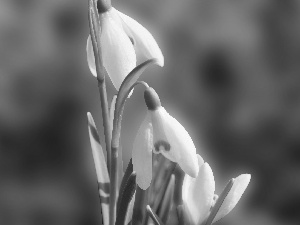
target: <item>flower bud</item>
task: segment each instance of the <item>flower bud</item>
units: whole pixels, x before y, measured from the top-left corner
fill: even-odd
[[[99,14],[105,13],[106,12],[112,7],[111,4],[111,0],[97,0],[97,9]]]
[[[146,89],[144,93],[144,97],[146,105],[147,105],[148,109],[149,110],[153,111],[157,109],[161,106],[161,103],[158,95],[154,89],[150,87]]]

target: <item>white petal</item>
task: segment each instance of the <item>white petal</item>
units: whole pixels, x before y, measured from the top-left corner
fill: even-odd
[[[199,167],[196,154],[196,149],[194,144],[191,138],[188,133],[185,129],[176,119],[169,115],[163,107],[159,107],[156,111],[151,111],[153,128],[154,141],[154,145],[156,150],[160,147],[164,146],[157,146],[161,143],[162,144],[168,143],[170,145],[170,149],[166,149],[161,151],[164,156],[170,160],[178,163],[184,172],[188,174],[192,177],[197,177]]]
[[[200,224],[206,220],[209,214],[211,205],[212,204],[215,188],[215,183],[213,173],[209,165],[210,164],[205,163],[200,167],[199,172],[197,178],[193,178],[186,174],[183,182],[182,191],[182,197],[184,205],[185,213],[193,225],[197,225]]]
[[[90,70],[93,75],[93,76],[97,77],[97,75],[95,65],[95,60],[93,48],[91,40],[91,37],[90,34],[87,40],[87,45],[86,49],[87,53],[87,57],[88,65]]]
[[[185,175],[185,176],[182,188],[182,197],[183,199],[187,199],[189,194],[189,190],[191,182],[196,182],[194,181],[198,178],[193,178],[188,175]],[[199,166],[199,171],[204,163],[204,161],[202,157],[198,154],[197,153],[197,157]]]
[[[101,15],[102,23],[102,28],[101,43],[102,51],[103,63],[116,89],[118,90],[126,76],[135,68],[136,64],[136,57],[134,49],[132,44],[129,38],[126,34],[121,26],[116,22],[115,22],[111,16],[111,10]]]
[[[135,20],[113,8],[112,10],[120,16],[124,29],[128,36],[132,38],[137,55],[142,57],[142,60],[145,61],[152,58],[156,58],[158,61],[158,65],[162,67],[164,66],[164,57],[157,43],[151,33],[144,27]]]
[[[236,178],[232,187],[225,199],[216,216],[213,221],[214,222],[218,221],[219,220],[225,216],[233,209],[240,199],[247,187],[250,181],[251,177],[251,175],[249,174],[242,174]]]
[[[150,122],[150,116],[148,113],[139,129],[133,145],[132,157],[133,169],[137,174],[137,182],[138,186],[144,190],[145,190],[150,186],[152,178],[152,149],[153,143],[152,130],[152,126]]]

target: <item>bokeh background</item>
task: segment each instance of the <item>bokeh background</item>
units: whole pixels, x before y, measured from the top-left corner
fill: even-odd
[[[113,5],[121,11],[136,19],[152,32],[165,55],[165,68],[151,68],[143,74],[142,78],[157,90],[166,109],[184,125],[194,140],[198,151],[213,168],[218,192],[222,189],[229,179],[243,173],[252,173],[252,180],[249,187],[237,208],[218,224],[234,224],[255,225],[300,224],[300,25],[300,0],[141,0],[113,0]],[[100,211],[94,167],[87,131],[86,112],[92,111],[103,140],[103,133],[97,81],[90,73],[86,61],[86,42],[89,31],[87,17],[87,0],[0,0],[0,225],[61,225],[100,224]],[[133,139],[146,111],[143,101],[143,90],[137,88],[127,103],[124,116],[122,140],[124,166],[129,162]],[[110,100],[115,92],[108,78],[108,94]]]

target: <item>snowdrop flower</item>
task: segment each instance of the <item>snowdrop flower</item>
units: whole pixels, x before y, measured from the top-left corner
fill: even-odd
[[[208,163],[204,163],[203,159],[199,155],[198,155],[199,171],[197,178],[193,178],[186,174],[184,180],[182,188],[183,209],[185,216],[187,224],[194,225],[204,225],[218,196],[214,194],[215,190],[215,183],[213,173]],[[240,199],[242,195],[250,182],[251,174],[243,174],[234,179],[233,185],[225,199],[222,204],[213,221],[213,223],[219,220],[229,213],[235,206]]]
[[[197,177],[198,171],[198,162],[196,153],[196,149],[192,140],[188,133],[181,124],[166,111],[161,105],[158,95],[152,88],[148,88],[144,94],[145,101],[148,108],[147,114],[139,130],[134,142],[132,157],[133,168],[137,173],[137,183],[143,190],[147,189],[150,185],[152,177],[152,152],[156,154],[161,153],[168,159],[179,164],[183,171],[193,177]]]
[[[160,49],[157,43],[149,31],[136,21],[128,16],[120,12],[111,6],[110,1],[106,0],[98,0],[98,10],[100,14],[101,28],[102,29],[100,41],[103,64],[111,79],[114,86],[118,90],[123,80],[136,65],[137,60],[142,62],[155,57],[158,61],[157,64],[162,67],[164,64],[164,58]],[[89,67],[93,75],[97,77],[95,65],[95,60],[90,35],[87,42],[87,55]]]

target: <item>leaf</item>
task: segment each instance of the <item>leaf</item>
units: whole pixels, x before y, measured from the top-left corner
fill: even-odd
[[[148,200],[148,190],[144,190],[137,186],[135,201],[133,210],[132,223],[134,225],[140,225],[144,223],[146,212],[146,207]]]
[[[159,212],[158,214],[161,219],[163,223],[167,223],[169,217],[170,209],[172,208],[173,204],[173,200],[175,181],[175,176],[176,175],[172,174],[167,188],[161,204],[160,207]]]
[[[117,163],[118,165],[117,170],[118,168],[118,191],[121,185],[123,175],[124,177],[123,164],[123,157],[122,155],[123,151],[123,147],[121,146],[119,146],[118,153]]]
[[[117,96],[118,95],[114,95],[112,100],[111,103],[109,111],[109,117],[110,125],[111,129],[113,127],[114,115],[115,111],[115,107]]]
[[[126,185],[129,178],[133,171],[132,159],[131,158],[129,162],[126,170],[121,183],[119,191],[119,196],[121,196],[124,191]],[[120,199],[119,197],[117,205],[117,209],[119,209]],[[118,210],[117,213],[118,215]]]
[[[151,195],[155,197],[152,200],[152,209],[156,212],[159,206],[160,205],[169,183],[171,176],[173,173],[177,164],[168,160],[168,159],[162,157],[157,169],[156,174],[154,174],[151,186],[152,186],[152,191]]]
[[[132,198],[128,207],[128,208],[125,220],[125,224],[129,224],[129,223],[131,224],[133,212],[133,210],[135,199],[135,193],[133,197],[134,198]]]
[[[234,183],[234,179],[231,179],[226,186],[220,195],[214,206],[211,211],[211,212],[205,224],[207,225],[211,225],[214,219],[223,203],[226,197],[230,191]]]
[[[124,176],[123,165],[123,159],[122,152],[123,154],[122,146],[119,146],[118,153],[118,157],[117,161],[118,167],[118,176],[119,180],[118,184],[118,188],[120,188],[122,180],[123,174]],[[111,130],[113,127],[113,123],[114,117],[115,105],[117,97],[117,95],[114,95],[112,100],[109,112],[110,126]],[[111,131],[112,133],[112,130]]]
[[[136,174],[137,173],[133,172],[128,179],[123,192],[121,196],[119,196],[120,200],[120,204],[118,210],[116,222],[116,225],[126,225],[125,221],[128,210],[132,199],[136,190]]]
[[[155,225],[164,225],[164,224],[160,219],[153,211],[149,205],[146,206],[148,207],[146,207],[148,215],[150,216],[153,221]]]
[[[251,175],[249,174],[242,174],[234,179],[234,183],[233,183],[232,187],[224,200],[215,217],[212,223],[213,223],[219,220],[228,214],[236,205],[239,201],[247,187],[250,181],[251,177]]]
[[[103,219],[104,225],[108,225],[109,223],[109,191],[110,181],[108,173],[104,155],[103,150],[101,146],[99,136],[92,116],[89,112],[87,115],[88,119],[88,126],[89,134],[91,145],[96,171],[97,176],[99,193],[102,210]]]
[[[183,205],[179,205],[178,207],[177,205],[177,211],[176,209],[177,213],[178,221],[180,225],[184,225],[185,224],[185,220],[184,213]]]

